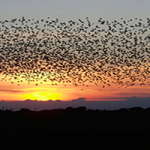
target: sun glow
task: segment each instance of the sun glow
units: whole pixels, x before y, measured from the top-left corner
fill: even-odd
[[[43,92],[33,92],[35,93],[30,93],[25,95],[24,97],[25,99],[38,100],[44,101],[51,100],[57,100],[62,98],[60,94],[53,93]]]

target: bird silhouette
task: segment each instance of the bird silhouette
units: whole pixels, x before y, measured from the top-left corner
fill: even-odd
[[[57,85],[58,82],[62,82],[64,85],[68,85],[65,83],[71,83],[76,86],[81,85],[86,85],[86,83],[94,83],[97,87],[98,83],[103,84],[101,88],[107,88],[105,87],[115,83],[120,87],[125,87],[133,86],[137,81],[142,86],[149,82],[150,76],[149,61],[150,63],[150,36],[149,31],[150,23],[150,19],[147,17],[147,24],[142,23],[143,20],[138,18],[126,20],[122,17],[119,21],[115,20],[111,22],[100,18],[97,23],[92,23],[87,16],[85,21],[79,19],[76,21],[71,20],[67,22],[59,22],[59,19],[51,20],[49,16],[47,19],[38,19],[40,20],[28,19],[24,17],[18,19],[16,18],[9,20],[0,20],[0,74],[6,76],[0,80],[5,81],[7,76],[10,76],[9,81],[13,79],[17,80],[19,86],[24,78],[28,83],[35,82],[36,87],[38,84],[50,81],[54,83],[53,85]],[[18,78],[22,76],[22,79]]]

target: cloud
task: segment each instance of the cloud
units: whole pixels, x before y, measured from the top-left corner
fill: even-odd
[[[4,92],[13,93],[22,93],[26,91],[18,90],[12,90],[0,89],[0,92]]]
[[[125,101],[126,99],[126,97],[107,97],[109,98],[105,97],[104,98],[102,97],[99,98],[99,97],[95,98],[88,98],[88,101]]]
[[[86,101],[87,98],[81,97],[77,99],[73,99],[72,101],[82,102]]]
[[[54,101],[50,100],[48,101],[44,101],[30,100],[30,99],[23,101],[0,101],[0,108],[3,108],[5,105],[5,109],[9,109],[12,108],[15,110],[19,110],[22,108],[27,108],[31,110],[35,110],[54,109],[64,108],[71,107],[76,108],[81,106],[85,106],[88,109],[99,109],[103,110],[105,109],[114,110],[122,108],[140,107],[146,108],[150,107],[150,97],[139,97],[133,96],[135,97],[130,97],[123,101],[102,101],[86,101],[87,98],[83,97],[77,98],[78,99],[73,99],[69,101],[64,101],[60,100]]]
[[[148,91],[144,91],[146,92],[142,91],[141,92],[139,91],[137,92],[132,92],[134,93],[130,92],[126,93],[125,92],[117,93],[116,95],[124,96],[127,97],[137,95],[137,96],[142,97],[142,96],[145,97],[147,96],[148,98],[150,96],[150,92]]]

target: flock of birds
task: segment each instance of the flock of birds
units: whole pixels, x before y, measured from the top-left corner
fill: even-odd
[[[52,21],[51,18],[36,20],[23,17],[19,19],[3,20],[0,21],[0,75],[2,75],[1,81],[9,80],[10,82],[15,79],[18,83],[25,81],[29,83],[33,82],[37,85],[45,82],[52,81],[53,85],[57,85],[58,81],[66,85],[66,83],[71,83],[76,86],[80,85],[84,85],[88,86],[88,83],[93,83],[97,85],[101,84],[103,88],[112,84],[117,84],[121,87],[126,87],[134,85],[136,82],[142,85],[149,84],[150,76],[150,36],[149,32],[150,28],[150,19],[148,18],[144,21],[141,19],[136,18],[128,20],[120,19],[120,21],[115,20],[111,22],[99,18],[96,23],[91,23],[88,17],[84,20],[79,19],[76,21],[70,20],[67,22],[61,22],[57,19]]]

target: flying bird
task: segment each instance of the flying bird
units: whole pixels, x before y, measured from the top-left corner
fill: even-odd
[[[106,88],[106,86],[111,86],[111,84],[116,84],[120,87],[127,87],[135,85],[136,82],[140,82],[141,87],[150,81],[150,64],[149,66],[150,59],[150,35],[149,33],[150,19],[147,17],[147,24],[143,24],[141,19],[136,18],[134,19],[126,20],[122,17],[120,21],[115,20],[112,22],[100,18],[97,23],[91,23],[87,16],[85,22],[80,19],[76,21],[71,20],[67,22],[60,22],[59,19],[50,20],[50,18],[37,20],[33,19],[27,19],[24,17],[18,19],[16,18],[9,20],[0,20],[0,75],[6,76],[0,80],[5,81],[9,75],[9,80],[14,79],[18,81],[20,85],[24,78],[29,84],[34,81],[36,86],[45,82],[52,81],[55,86],[59,81],[66,85],[66,83],[71,83],[76,86],[80,85],[84,85],[87,83],[94,83],[95,85],[102,84],[102,88]]]

